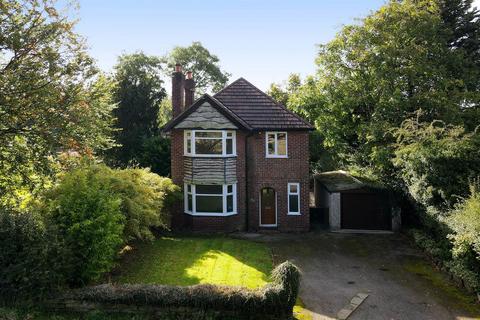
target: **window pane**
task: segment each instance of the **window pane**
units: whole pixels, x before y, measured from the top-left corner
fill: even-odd
[[[222,154],[222,139],[198,139],[197,137],[195,146],[196,150],[196,154]]]
[[[289,192],[292,193],[297,193],[298,191],[297,185],[295,184],[290,184],[289,187]]]
[[[226,154],[233,154],[233,140],[231,139],[226,139]]]
[[[229,195],[228,197],[227,195],[227,212],[233,212],[233,195]]]
[[[232,193],[233,191],[233,185],[228,185],[227,188],[227,193]]]
[[[221,196],[198,196],[197,194],[196,199],[196,211],[199,212],[218,213],[222,213],[223,211],[223,197]]]
[[[222,195],[223,193],[223,189],[222,185],[196,185],[196,194],[217,194]]]
[[[233,137],[233,132],[227,132],[227,137]]]
[[[187,153],[191,153],[191,139],[189,138],[187,138],[186,142],[187,144],[187,148],[186,146],[187,152]]]
[[[277,136],[277,154],[280,155],[286,155],[286,134],[284,133],[278,133]]]
[[[274,155],[275,153],[275,135],[273,134],[268,134],[268,154],[270,155]]]
[[[197,138],[201,137],[212,138],[222,138],[222,132],[196,132],[195,134]]]
[[[289,195],[289,212],[299,212],[298,203],[298,195]]]
[[[189,193],[188,198],[187,204],[188,202],[188,206],[187,210],[189,211],[192,211],[192,202],[193,204],[192,199],[192,195],[191,196]]]
[[[192,186],[191,185],[187,185],[187,192],[190,193],[192,192]]]

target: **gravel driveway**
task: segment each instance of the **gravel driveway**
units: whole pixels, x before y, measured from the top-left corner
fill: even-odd
[[[474,319],[480,316],[480,307],[474,303],[474,298],[456,289],[443,274],[433,269],[418,250],[411,245],[406,237],[396,234],[345,234],[322,232],[313,232],[305,235],[279,234],[261,236],[259,240],[269,242],[277,260],[292,259],[303,271],[300,296],[307,309],[312,312],[313,319],[335,319],[339,310],[348,305],[349,301],[358,293],[368,293],[368,297],[354,312],[348,319],[383,319]]]

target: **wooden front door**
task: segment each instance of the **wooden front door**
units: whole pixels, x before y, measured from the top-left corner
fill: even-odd
[[[275,190],[272,188],[265,188],[261,190],[261,197],[260,220],[260,226],[276,226],[277,223],[276,218],[276,199]]]

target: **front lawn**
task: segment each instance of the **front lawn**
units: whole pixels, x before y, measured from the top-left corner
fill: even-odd
[[[117,270],[118,274],[114,276],[112,280],[119,283],[138,283],[180,285],[192,285],[202,283],[209,283],[222,285],[243,286],[250,288],[254,288],[262,286],[268,282],[268,277],[273,266],[270,250],[265,244],[244,240],[230,238],[222,236],[191,236],[187,237],[164,237],[157,239],[152,243],[142,244],[135,247],[133,252],[128,253],[126,259]]]

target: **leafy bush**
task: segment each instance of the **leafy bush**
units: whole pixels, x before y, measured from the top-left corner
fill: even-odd
[[[442,122],[422,123],[412,119],[404,122],[401,128],[396,131],[398,141],[396,155],[394,162],[395,166],[400,170],[401,177],[408,189],[410,195],[422,206],[435,215],[448,211],[461,197],[468,195],[468,188],[470,181],[480,174],[480,133],[466,133],[462,127],[448,126]]]
[[[48,194],[46,202],[49,219],[57,227],[59,235],[63,240],[67,250],[62,258],[68,277],[68,282],[76,285],[98,279],[103,273],[111,270],[118,251],[123,242],[124,216],[121,211],[122,202],[120,196],[111,189],[111,170],[104,166],[95,166],[87,169],[75,169],[64,176],[58,185]]]
[[[57,237],[54,229],[48,228],[39,214],[30,212],[16,212],[0,206],[0,294],[4,299],[8,297],[12,299],[20,296],[24,298],[31,298],[45,295],[56,291],[63,283],[62,263],[56,258],[64,254],[63,246]]]
[[[452,254],[454,259],[457,263],[454,269],[459,271],[464,276],[461,278],[469,279],[469,285],[480,289],[480,199],[480,191],[477,185],[471,185],[471,196],[457,204],[455,208],[446,220],[452,231],[449,238],[453,245]],[[466,267],[463,268],[459,267],[459,264]]]
[[[272,282],[263,287],[256,290],[251,290],[241,287],[231,287],[206,284],[185,287],[177,286],[153,285],[118,285],[106,284],[80,289],[72,292],[66,296],[64,300],[97,303],[111,305],[124,305],[147,306],[162,308],[186,308],[200,310],[215,310],[223,312],[232,312],[240,317],[279,318],[288,317],[292,315],[294,305],[298,294],[300,275],[298,268],[290,262],[287,261],[276,267],[272,272]]]
[[[123,170],[112,170],[112,191],[118,194],[122,201],[121,210],[126,219],[125,224],[124,237],[127,242],[134,239],[143,240],[153,240],[153,235],[151,231],[151,227],[158,227],[168,229],[170,220],[169,209],[173,202],[181,198],[180,190],[170,179],[159,176],[144,169],[127,169]]]

